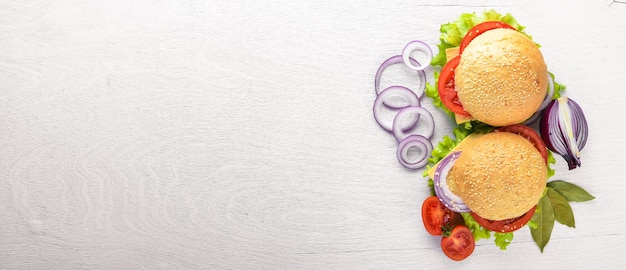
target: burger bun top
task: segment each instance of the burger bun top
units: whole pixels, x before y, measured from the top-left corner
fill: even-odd
[[[493,126],[503,126],[520,123],[529,118],[536,112],[544,99],[547,92],[548,80],[548,71],[542,55],[535,43],[522,33],[511,29],[494,29],[485,32],[473,39],[463,51],[459,64],[455,70],[455,82],[459,100],[465,109],[475,119]]]

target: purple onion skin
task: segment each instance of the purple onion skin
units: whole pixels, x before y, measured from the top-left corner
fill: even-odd
[[[566,161],[568,163],[568,167],[570,171],[571,170],[581,166],[581,162],[579,158],[576,158],[571,155],[562,155],[562,156]]]
[[[540,135],[542,138],[547,148],[554,152],[556,152],[556,151],[550,139],[549,140],[550,133],[548,124],[548,120],[550,112],[558,106],[558,104],[554,104],[558,101],[554,100],[549,103],[549,104],[544,110],[541,114],[539,126],[540,131]]]
[[[568,168],[571,170],[581,166],[581,162],[580,157],[576,155],[566,142],[569,139],[558,131],[562,130],[558,127],[559,123],[554,120],[559,118],[558,117],[560,103],[556,100],[553,100],[546,108],[541,115],[539,127],[541,136],[547,148],[563,157],[568,164]],[[568,98],[567,102],[572,118],[572,127],[576,142],[579,151],[583,149],[586,143],[588,135],[588,128],[585,116],[580,106],[574,101]],[[560,152],[556,144],[558,143],[562,143]]]

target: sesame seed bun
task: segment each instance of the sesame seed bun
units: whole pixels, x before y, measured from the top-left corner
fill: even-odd
[[[547,168],[541,155],[529,141],[519,135],[507,132],[494,132],[484,135],[472,141],[464,149],[449,172],[446,180],[452,192],[461,197],[471,210],[483,218],[491,220],[502,220],[521,216],[538,203],[543,193],[547,180]]]
[[[494,29],[483,33],[470,42],[463,52],[458,66],[455,71],[455,81],[459,99],[465,110],[478,120],[493,126],[503,126],[520,123],[529,118],[540,106],[547,92],[548,78],[547,68],[541,53],[533,41],[523,34],[517,31],[509,29]]]

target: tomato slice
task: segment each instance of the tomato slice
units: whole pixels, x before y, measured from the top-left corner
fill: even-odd
[[[463,217],[458,213],[454,212],[450,210],[435,196],[430,196],[423,202],[422,207],[422,219],[425,227],[428,232],[432,235],[442,235],[442,227],[447,227],[451,228],[453,226],[464,223]]]
[[[470,230],[466,226],[462,225],[456,225],[452,230],[448,236],[442,237],[441,243],[441,247],[445,255],[451,259],[457,261],[463,260],[472,254],[474,250],[475,246],[475,241],[473,236]]]
[[[442,69],[439,77],[438,84],[438,92],[441,99],[444,105],[451,111],[457,114],[467,116],[471,116],[463,107],[459,100],[457,92],[455,88],[454,75],[454,71],[458,65],[460,60],[460,56],[456,56],[446,63]]]
[[[538,134],[531,128],[525,125],[521,124],[514,124],[516,125],[511,125],[503,127],[496,129],[496,131],[513,133],[521,136],[525,138],[531,142],[539,152],[544,159],[547,165],[548,160],[546,145]]]
[[[500,28],[505,28],[509,29],[516,30],[516,29],[509,25],[503,22],[497,21],[485,21],[487,22],[480,23],[476,25],[471,29],[467,33],[462,40],[459,49],[459,54],[461,54],[466,46],[475,38],[481,34],[487,31]]]
[[[476,222],[486,229],[497,232],[505,233],[514,231],[519,229],[523,227],[532,217],[537,206],[533,206],[530,210],[521,216],[514,218],[503,220],[497,220],[497,221],[485,219],[473,212],[471,212],[472,217],[474,218]]]

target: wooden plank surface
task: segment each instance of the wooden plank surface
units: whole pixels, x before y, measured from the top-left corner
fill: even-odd
[[[626,213],[623,207],[626,141],[623,131],[626,49],[626,4],[602,0],[574,1],[369,1],[84,1],[3,1],[0,5],[0,269],[443,269],[448,268],[489,269],[614,269],[626,263],[626,234],[623,229]],[[540,45],[549,69],[568,87],[567,95],[581,103],[589,122],[590,134],[580,168],[569,172],[563,159],[558,159],[556,178],[579,184],[598,198],[591,202],[573,204],[577,228],[571,229],[557,224],[546,250],[541,254],[526,229],[518,232],[508,250],[501,251],[489,240],[480,240],[473,255],[463,262],[452,262],[443,256],[437,238],[428,235],[421,224],[420,205],[429,192],[420,172],[404,171],[395,158],[396,141],[376,125],[371,109],[375,96],[372,82],[378,65],[414,38],[437,44],[440,24],[454,20],[461,12],[480,12],[488,8],[512,13]],[[451,131],[451,122],[424,98],[423,104],[433,112],[437,125],[435,141]]]

